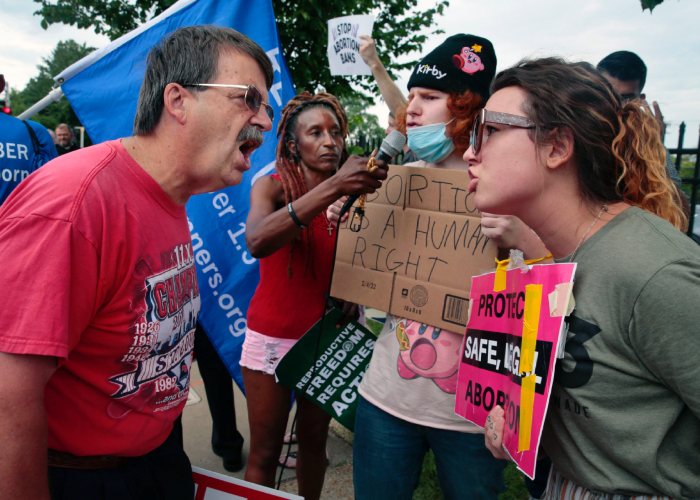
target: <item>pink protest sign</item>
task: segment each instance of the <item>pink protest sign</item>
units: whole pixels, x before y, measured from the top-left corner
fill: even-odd
[[[489,413],[497,404],[504,408],[506,422],[503,439],[506,450],[524,473],[533,479],[544,419],[546,415],[564,318],[570,305],[571,288],[576,267],[576,263],[568,264],[534,265],[526,274],[519,269],[473,277],[470,298],[471,315],[468,323],[460,360],[455,409],[456,413],[484,428]]]

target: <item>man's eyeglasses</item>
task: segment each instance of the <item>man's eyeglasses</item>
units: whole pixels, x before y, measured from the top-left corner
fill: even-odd
[[[251,85],[216,84],[199,84],[183,84],[183,86],[214,87],[232,88],[245,89],[246,91],[244,98],[244,102],[249,110],[256,114],[260,111],[261,106],[265,106],[265,112],[272,122],[274,119],[274,109],[268,104],[263,102],[261,93],[255,86]]]
[[[528,129],[535,128],[535,123],[530,119],[526,117],[504,113],[489,111],[483,108],[475,118],[472,132],[471,145],[473,149],[473,154],[479,153],[484,141],[484,130],[487,123],[493,123]]]

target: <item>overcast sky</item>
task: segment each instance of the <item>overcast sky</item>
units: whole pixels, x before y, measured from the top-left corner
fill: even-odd
[[[496,49],[499,70],[506,68],[524,57],[557,54],[573,60],[586,60],[594,64],[611,52],[619,50],[634,50],[648,66],[647,84],[644,90],[648,99],[658,101],[669,126],[665,145],[675,148],[680,121],[686,121],[686,148],[697,144],[700,114],[700,0],[666,0],[650,14],[648,10],[642,13],[639,0],[451,0],[451,5],[438,20],[438,27],[446,31],[445,35],[432,36],[423,48],[425,54],[441,43],[447,36],[458,33],[471,33],[490,39]],[[45,31],[40,27],[40,17],[31,15],[39,6],[30,0],[0,0],[0,70],[13,87],[21,89],[37,73],[36,66],[47,56],[60,40],[72,39],[98,48],[107,44],[110,40],[93,32],[62,25],[54,25]],[[370,110],[377,114],[382,124],[386,123],[387,108],[381,105]],[[434,5],[434,0],[421,0],[418,8],[425,9]],[[398,83],[404,91],[409,74],[407,70]]]

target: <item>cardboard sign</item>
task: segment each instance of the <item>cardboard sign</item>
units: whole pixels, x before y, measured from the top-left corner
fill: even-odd
[[[320,341],[318,340],[320,321],[315,324],[293,347],[282,359],[278,365],[275,373],[280,383],[292,389],[324,410],[345,427],[354,433],[355,417],[358,401],[358,387],[368,368],[376,339],[372,332],[358,323],[351,321],[338,330],[335,325],[344,317],[344,313],[337,309],[332,309],[326,314]],[[318,359],[315,360],[318,341]]]
[[[470,318],[463,345],[457,386],[455,412],[478,425],[485,428],[487,415],[498,404],[505,409],[504,447],[521,470],[533,479],[544,419],[546,415],[558,352],[565,328],[564,316],[568,313],[576,264],[532,265],[530,272],[522,273],[519,269],[488,274],[472,278]]]
[[[481,215],[474,205],[472,194],[468,193],[469,176],[466,171],[460,171],[391,165],[387,179],[376,193],[368,197],[362,228],[357,234],[349,229],[349,219],[341,226],[331,296],[346,300],[451,331],[463,333],[467,323],[471,277],[495,268],[496,245],[481,233]]]
[[[195,495],[194,500],[265,500],[282,499],[303,500],[303,497],[262,486],[196,467],[192,465],[194,484],[195,482]]]
[[[330,19],[328,23],[328,47],[327,51],[331,75],[372,75],[369,67],[362,59],[359,53],[359,47],[363,40],[358,36],[363,35],[371,36],[375,17],[371,15],[356,15]]]

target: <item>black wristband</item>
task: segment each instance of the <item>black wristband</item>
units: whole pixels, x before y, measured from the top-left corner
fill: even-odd
[[[304,229],[307,227],[300,220],[295,213],[292,206],[292,205],[291,201],[287,206],[288,211],[293,221],[299,228]]]

